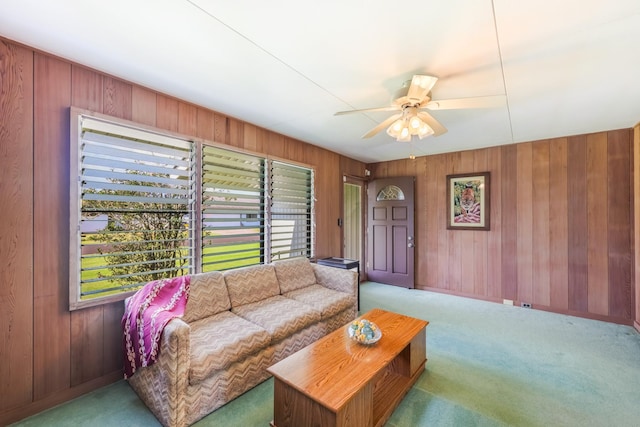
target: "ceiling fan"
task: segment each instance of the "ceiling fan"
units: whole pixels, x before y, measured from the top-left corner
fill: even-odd
[[[439,78],[426,75],[414,75],[412,80],[407,80],[396,93],[393,98],[391,105],[384,107],[370,108],[337,112],[333,115],[386,111],[398,111],[365,134],[362,138],[370,138],[386,127],[388,132],[386,133],[400,141],[410,142],[413,135],[417,135],[421,139],[431,135],[438,136],[446,133],[447,129],[425,110],[461,109],[476,108],[489,108],[503,105],[504,99],[503,95],[441,100],[435,101],[431,99],[431,90]]]

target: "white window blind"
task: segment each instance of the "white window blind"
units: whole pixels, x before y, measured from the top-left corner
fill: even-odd
[[[265,160],[258,157],[206,145],[202,149],[202,271],[221,270],[256,264],[264,263],[265,225],[265,175],[264,171]]]
[[[72,126],[70,214],[70,308],[75,309],[119,300],[152,280],[215,270],[225,270],[299,256],[313,257],[313,170],[307,168],[189,140],[157,131],[140,128],[114,118],[96,117],[72,108]]]
[[[310,257],[312,248],[313,174],[311,169],[306,168],[271,160],[270,165],[270,261],[286,258],[299,257]]]
[[[79,249],[80,254],[79,289],[79,301],[135,289],[149,281],[186,274],[193,270],[193,215],[195,204],[194,146],[192,142],[89,117],[81,116],[79,123],[78,165],[79,217]]]

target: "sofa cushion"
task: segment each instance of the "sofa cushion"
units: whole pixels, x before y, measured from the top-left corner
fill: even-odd
[[[332,267],[325,265],[315,264],[311,264],[318,284],[334,290],[351,294],[356,296],[358,291],[358,275],[356,271]]]
[[[190,348],[190,365],[189,380],[191,384],[197,383],[209,377],[214,371],[223,369],[235,362],[268,346],[272,340],[269,333],[264,329],[228,311],[191,323]]]
[[[320,312],[323,320],[332,316],[352,306],[356,303],[356,298],[352,295],[327,288],[321,285],[316,284],[284,294],[285,297],[290,298],[308,305]]]
[[[279,295],[249,304],[233,307],[232,312],[267,330],[272,337],[272,343],[280,340],[300,330],[321,320],[321,316],[320,312],[307,305],[295,300]]]
[[[211,316],[220,312],[229,310],[231,307],[229,296],[223,274],[217,271],[197,274],[191,276],[190,291],[189,297],[182,320],[188,323]]]
[[[232,307],[253,303],[280,294],[280,290],[274,267],[269,264],[265,264],[235,269],[224,272],[224,276],[231,302]]]
[[[296,258],[279,261],[273,263],[282,294],[315,284],[316,282],[316,276],[310,262],[307,258],[299,257],[301,258]]]

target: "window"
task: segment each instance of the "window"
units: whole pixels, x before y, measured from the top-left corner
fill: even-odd
[[[270,168],[270,260],[274,260],[293,257],[311,257],[312,233],[313,189],[312,185],[313,181],[312,170],[275,161],[271,161]]]
[[[264,219],[265,201],[265,188],[264,159],[215,147],[204,146],[202,157],[202,271],[222,270],[255,264],[264,262],[265,223]]]
[[[193,259],[192,251],[195,184],[193,170],[194,146],[192,142],[117,125],[82,115],[78,122],[79,130],[76,194],[72,195],[71,215],[75,220],[78,232],[71,242],[71,260],[76,262],[70,273],[77,274],[77,286],[72,287],[72,303],[122,293],[139,287],[146,282],[164,277],[186,274],[192,271]]]
[[[394,185],[389,185],[380,190],[376,198],[377,201],[387,201],[400,200],[404,200],[405,198],[403,191],[398,187]]]
[[[73,130],[71,156],[70,308],[74,309],[119,300],[151,280],[205,271],[224,270],[298,256],[313,256],[313,170],[307,168],[144,129],[113,119],[93,117],[72,108]]]

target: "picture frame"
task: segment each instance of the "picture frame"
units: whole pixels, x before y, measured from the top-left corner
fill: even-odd
[[[490,230],[490,172],[480,172],[476,173],[451,174],[446,176],[447,184],[447,229],[464,230]]]

